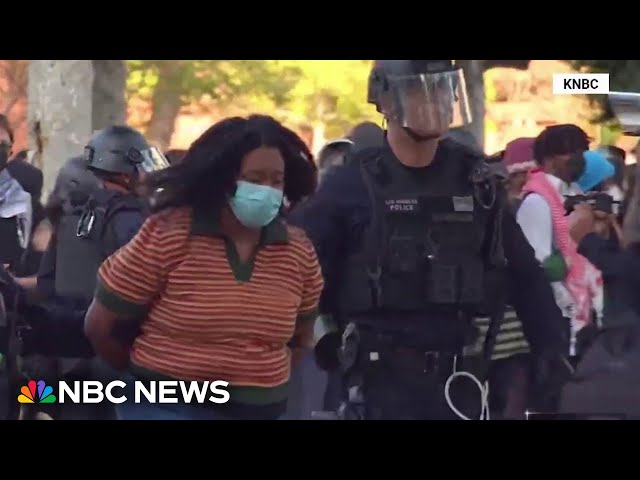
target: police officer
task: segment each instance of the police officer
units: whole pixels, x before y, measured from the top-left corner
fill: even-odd
[[[341,418],[407,419],[479,418],[479,406],[464,408],[465,395],[455,395],[458,388],[475,388],[469,379],[460,379],[462,349],[475,341],[470,319],[480,312],[499,322],[507,293],[513,293],[513,302],[523,323],[533,350],[551,364],[567,346],[568,332],[548,284],[532,250],[512,216],[506,210],[500,184],[486,166],[483,155],[449,139],[440,139],[450,127],[470,121],[463,74],[451,61],[421,60],[376,60],[369,81],[369,99],[386,118],[388,126],[385,145],[363,151],[352,162],[325,179],[315,196],[292,216],[313,241],[326,279],[320,311],[337,319],[338,334],[323,336],[316,348],[319,362],[327,369],[339,367],[344,373],[345,408]],[[490,340],[485,355],[490,357]]]
[[[76,188],[69,190],[62,204],[62,215],[56,223],[54,236],[45,255],[39,277],[39,287],[46,289],[46,285],[53,285],[53,298],[49,298],[47,310],[37,319],[24,342],[30,352],[65,357],[86,356],[88,348],[83,331],[84,312],[92,300],[98,268],[103,261],[132,238],[145,220],[147,209],[145,201],[139,194],[143,191],[141,182],[146,174],[167,167],[169,163],[158,150],[150,146],[141,134],[128,126],[112,126],[97,132],[85,148],[83,163],[97,178],[97,185],[93,189],[91,179],[78,175],[76,163],[68,164],[70,183],[76,182]],[[115,375],[96,361],[76,363],[67,374],[72,379],[98,379]],[[130,341],[135,332],[124,332],[125,341]],[[59,341],[52,345],[54,339]]]
[[[56,292],[58,296],[80,298],[89,303],[93,297],[96,273],[102,261],[130,240],[142,225],[146,214],[146,203],[140,196],[144,174],[169,166],[164,156],[156,149],[150,146],[141,134],[128,126],[112,126],[97,132],[86,146],[84,156],[88,167],[101,182],[101,187],[92,193],[88,199],[82,198],[70,206],[61,219],[56,232]]]

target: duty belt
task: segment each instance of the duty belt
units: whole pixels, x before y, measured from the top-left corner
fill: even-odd
[[[390,363],[408,373],[430,375],[435,374],[439,376],[448,377],[458,366],[460,356],[454,353],[449,352],[427,351],[421,351],[410,348],[402,347],[390,347],[386,348],[379,348],[363,349],[360,356],[361,364],[364,369],[366,363],[374,367],[376,362],[386,363]]]

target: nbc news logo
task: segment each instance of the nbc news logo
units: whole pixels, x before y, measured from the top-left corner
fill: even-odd
[[[24,404],[36,403],[49,404],[57,402],[56,396],[53,393],[53,388],[41,380],[36,382],[32,380],[25,386],[21,387],[21,392],[17,399],[19,403]]]

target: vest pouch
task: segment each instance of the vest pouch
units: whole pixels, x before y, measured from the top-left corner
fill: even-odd
[[[412,273],[420,269],[422,261],[422,256],[418,250],[418,243],[414,237],[392,237],[389,242],[388,251],[389,258],[387,263],[388,265],[388,272],[391,274],[397,274]]]
[[[412,311],[422,309],[424,305],[421,289],[424,282],[424,274],[425,266],[423,242],[419,241],[417,237],[407,237],[395,236],[389,239],[387,251],[387,258],[381,279],[382,307],[396,311]]]
[[[103,215],[97,213],[95,219],[92,223],[90,231],[86,231],[79,235],[78,228],[81,214],[76,213],[64,215],[61,219],[56,234],[56,268],[55,289],[58,296],[67,298],[92,299],[94,294],[97,272],[104,258],[104,254],[101,243],[101,234],[103,223]]]
[[[459,300],[461,304],[482,305],[485,300],[485,267],[483,261],[478,258],[468,258],[460,266],[460,277],[461,281],[460,285]]]
[[[426,284],[426,299],[428,303],[447,305],[458,304],[458,289],[459,269],[458,265],[452,264],[446,264],[438,262],[433,262],[430,267]]]
[[[348,258],[346,262],[346,267],[340,283],[343,287],[339,291],[339,301],[344,312],[348,314],[354,314],[368,312],[375,308],[370,281],[368,274],[368,266],[364,254],[358,254]]]

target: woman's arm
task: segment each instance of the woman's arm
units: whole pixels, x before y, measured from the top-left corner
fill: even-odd
[[[123,341],[114,334],[118,327],[124,324],[128,326],[135,327],[135,325],[132,321],[134,317],[123,317],[112,312],[99,301],[94,298],[85,316],[85,334],[90,341],[97,355],[114,368],[120,370],[125,369],[129,362],[129,355],[131,344]]]
[[[116,369],[126,368],[128,362],[133,333],[138,330],[153,301],[162,292],[167,273],[181,257],[187,230],[182,228],[177,234],[170,221],[165,221],[163,217],[157,215],[148,219],[132,240],[104,261],[99,270],[95,295],[85,318],[84,331],[97,354]],[[123,330],[130,334],[128,339],[123,338]]]
[[[290,344],[292,351],[292,366],[295,366],[303,356],[306,350],[311,350],[314,346],[314,326],[318,311],[319,300],[324,284],[321,269],[313,246],[309,240],[305,236],[304,241],[305,253],[301,265],[303,290],[302,295],[302,300],[299,308],[294,335]]]

